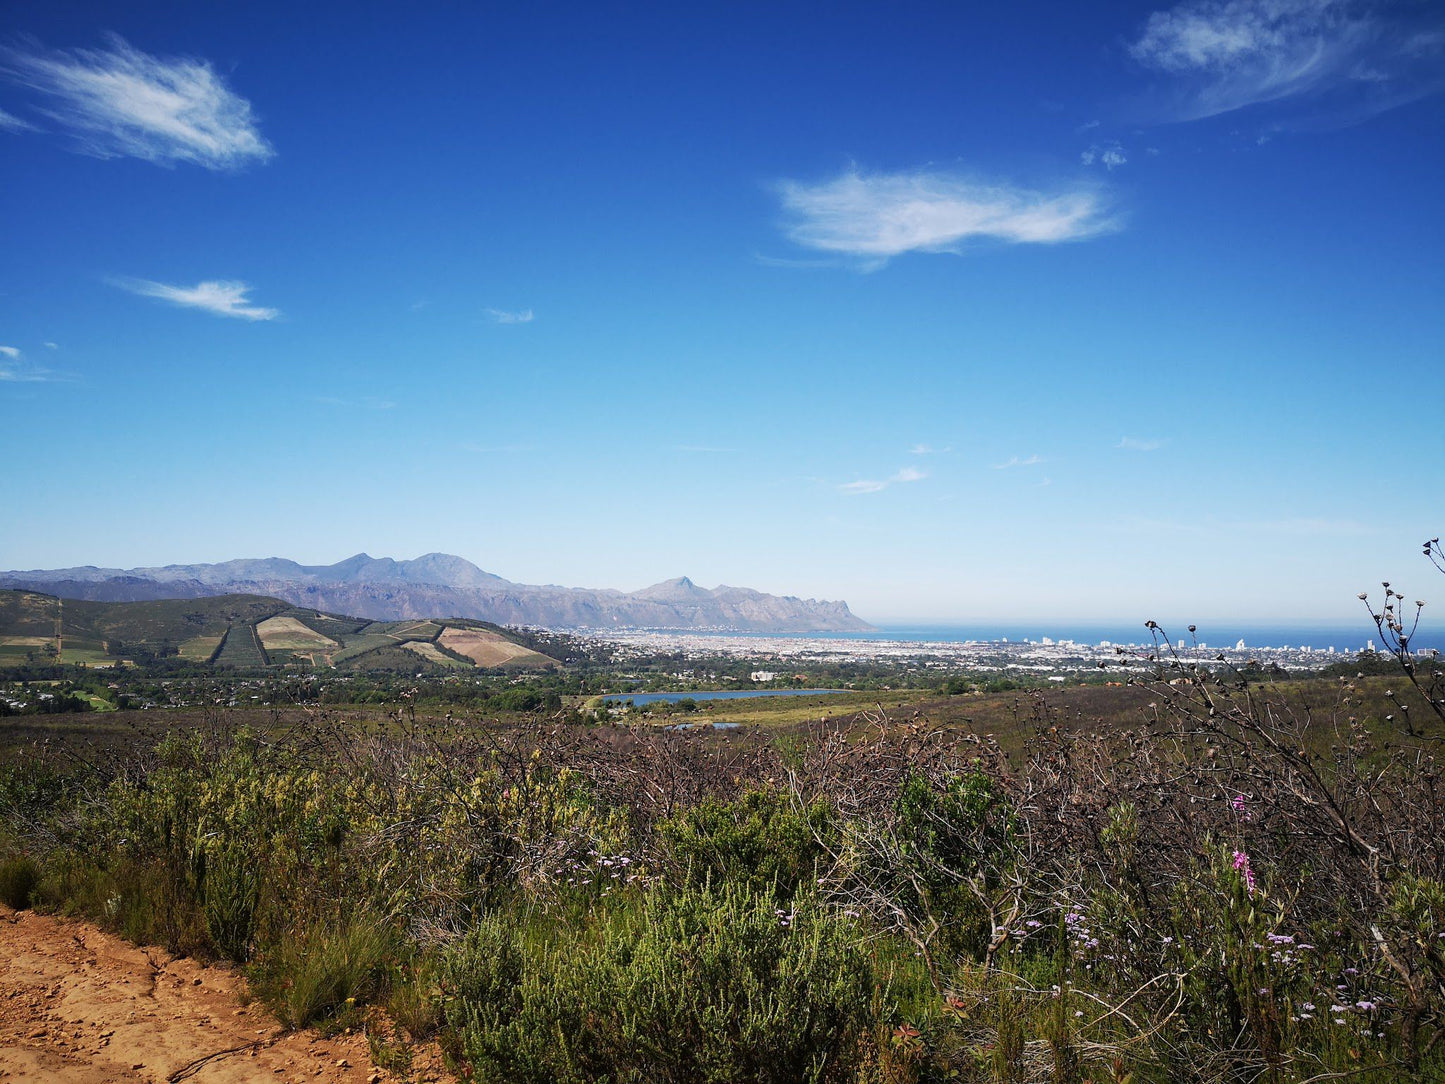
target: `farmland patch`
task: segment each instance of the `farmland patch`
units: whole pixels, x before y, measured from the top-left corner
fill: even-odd
[[[237,623],[231,627],[226,636],[216,660],[217,665],[247,668],[263,668],[267,663],[261,644],[255,632],[254,626]]]
[[[461,662],[442,653],[435,644],[428,641],[413,641],[404,642],[401,647],[418,655],[436,665],[454,669],[462,669],[467,668],[467,664]]]
[[[256,629],[266,650],[323,650],[338,647],[337,641],[314,630],[293,616],[274,616],[260,623]]]
[[[396,638],[382,633],[365,633],[352,637],[348,637],[344,647],[331,656],[333,663],[338,664],[383,647],[396,646]]]
[[[177,649],[181,657],[192,661],[205,662],[209,660],[216,651],[224,637],[218,636],[197,636],[182,642]]]
[[[429,620],[400,623],[393,627],[390,634],[405,640],[434,641],[441,630],[441,626]]]
[[[555,660],[508,640],[497,633],[481,629],[446,628],[440,635],[439,642],[445,648],[471,659],[480,667],[491,668],[512,665],[538,667],[553,665]]]

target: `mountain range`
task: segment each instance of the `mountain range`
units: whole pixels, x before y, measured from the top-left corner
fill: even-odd
[[[852,614],[845,602],[775,596],[745,588],[721,586],[708,590],[681,576],[635,592],[513,583],[457,556],[434,552],[409,561],[359,554],[331,565],[303,565],[285,558],[242,559],[218,563],[123,569],[90,567],[0,572],[0,587],[41,591],[67,598],[112,602],[254,594],[283,599],[299,606],[386,621],[434,617],[468,618],[503,625],[560,628],[711,628],[780,633],[867,631],[873,627]]]

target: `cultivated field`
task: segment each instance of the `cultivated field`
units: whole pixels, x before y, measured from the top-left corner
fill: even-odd
[[[244,668],[259,668],[266,665],[266,660],[253,626],[236,623],[227,633],[216,660],[217,665]]]
[[[340,646],[336,641],[312,629],[293,616],[275,616],[255,626],[266,650],[323,651]]]
[[[455,669],[462,669],[467,668],[466,664],[448,656],[438,649],[436,645],[428,641],[416,641],[412,640],[399,645],[403,648],[438,666]]]
[[[479,666],[486,668],[514,665],[541,667],[554,664],[554,660],[508,640],[496,633],[480,629],[447,628],[440,635],[439,642],[448,649],[471,659]]]
[[[207,662],[214,654],[224,637],[218,636],[197,636],[181,643],[178,649],[180,656],[185,659],[198,662]]]
[[[433,641],[442,630],[442,626],[429,620],[397,623],[391,628],[391,634],[405,640]]]

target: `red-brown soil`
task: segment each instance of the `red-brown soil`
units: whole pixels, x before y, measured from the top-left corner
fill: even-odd
[[[139,948],[86,923],[0,908],[0,1080],[88,1084],[131,1082],[218,1084],[263,1081],[321,1084],[378,1084],[395,1078],[371,1065],[366,1038],[357,1032],[326,1038],[314,1031],[285,1032],[260,1003],[243,1004],[245,980],[231,969],[173,957],[158,948]],[[419,1052],[410,1078],[417,1081],[450,1080],[433,1052]]]

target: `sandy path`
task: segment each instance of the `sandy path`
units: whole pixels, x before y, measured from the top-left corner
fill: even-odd
[[[14,911],[0,905],[0,1081],[43,1081],[61,1084],[107,1084],[130,1081],[209,1084],[251,1081],[375,1084],[394,1078],[372,1067],[364,1035],[352,1034],[325,1040],[314,1032],[285,1033],[259,1003],[241,1006],[242,979],[230,970],[172,957],[157,948],[140,949],[85,923]],[[444,1079],[433,1057],[425,1067],[418,1061],[411,1079],[420,1081]]]

